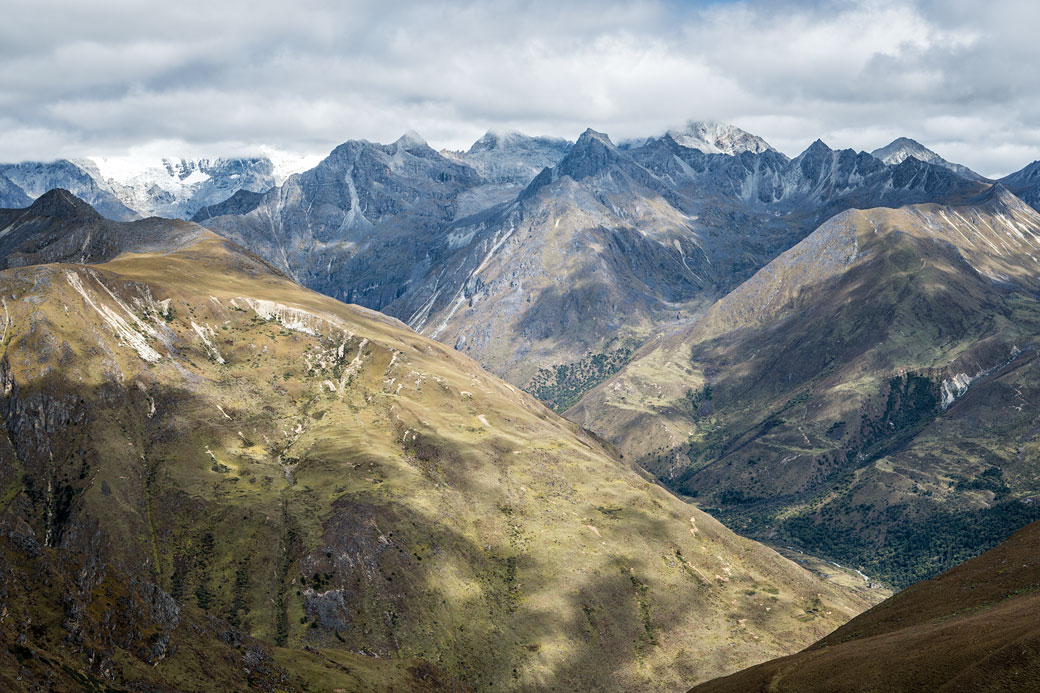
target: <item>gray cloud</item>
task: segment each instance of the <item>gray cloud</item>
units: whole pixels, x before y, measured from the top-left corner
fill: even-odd
[[[981,13],[976,2],[953,1],[632,3],[612,0],[567,3],[533,2],[355,2],[185,1],[163,4],[124,0],[7,2],[0,34],[0,160],[165,152],[180,155],[249,153],[263,147],[322,154],[349,137],[389,142],[410,128],[421,132],[434,146],[465,147],[488,128],[573,137],[590,125],[619,139],[657,133],[689,118],[711,118],[739,124],[793,155],[820,136],[832,146],[872,149],[900,135],[915,137],[947,157],[990,175],[1007,173],[1040,156],[1040,74],[1035,70],[1040,6],[1009,0],[992,0]]]

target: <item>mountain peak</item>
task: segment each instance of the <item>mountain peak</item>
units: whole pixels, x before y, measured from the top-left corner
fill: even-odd
[[[587,128],[581,135],[576,142],[575,147],[582,145],[586,145],[591,142],[598,142],[614,150],[615,146],[607,134],[595,130],[591,128]]]
[[[759,153],[776,150],[762,138],[747,132],[735,126],[714,121],[694,121],[690,120],[681,128],[669,129],[666,134],[679,144],[688,148],[697,149],[706,154],[717,154],[736,155],[744,152]]]
[[[616,161],[620,154],[616,147],[607,135],[589,128],[584,131],[579,137],[572,148],[560,163],[560,173],[564,175],[570,175],[576,179],[583,177],[607,164]]]
[[[911,158],[948,169],[963,177],[975,180],[985,181],[986,179],[965,166],[948,161],[932,150],[926,147],[919,142],[907,137],[899,137],[887,145],[871,152],[871,155],[886,164],[893,165],[900,164],[907,159]]]
[[[470,155],[490,151],[504,149],[529,149],[548,146],[559,148],[566,146],[567,141],[559,138],[544,137],[533,137],[515,130],[509,130],[501,131],[489,130],[465,152]]]
[[[409,130],[393,143],[399,150],[410,151],[418,149],[428,149],[429,146],[425,139],[414,130]]]
[[[917,141],[907,137],[899,137],[887,145],[872,151],[871,155],[888,164],[897,164],[909,157],[913,157],[928,162],[932,159],[939,158],[937,154]]]
[[[823,140],[818,138],[803,151],[796,159],[803,161],[807,159],[817,159],[826,155],[830,155],[833,151]]]
[[[43,194],[28,208],[27,212],[35,216],[62,218],[84,217],[86,219],[102,218],[100,214],[90,205],[67,190],[60,188],[55,188]]]
[[[466,153],[473,154],[480,152],[492,150],[499,147],[505,136],[502,134],[488,129],[483,136],[473,143]]]
[[[1040,160],[1035,160],[1021,169],[1002,178],[1000,182],[1006,185],[1012,186],[1028,184],[1040,180]]]
[[[924,148],[919,142],[911,138],[903,136],[897,138],[891,143],[887,146],[891,147],[895,145],[901,146],[918,147]]]
[[[990,209],[998,209],[1005,212],[1013,210],[1023,211],[1032,209],[1029,205],[1000,182],[996,182],[974,200],[981,206],[984,206]]]

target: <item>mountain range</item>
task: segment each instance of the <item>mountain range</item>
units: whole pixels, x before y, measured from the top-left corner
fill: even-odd
[[[267,158],[165,161],[145,171],[122,172],[88,161],[0,165],[0,378],[5,436],[0,442],[0,633],[0,680],[45,689],[196,689],[218,682],[228,690],[680,689],[810,645],[855,663],[873,646],[898,649],[907,636],[882,621],[947,636],[942,609],[906,616],[914,598],[936,604],[984,584],[979,613],[1020,613],[989,598],[1011,583],[984,577],[994,558],[958,568],[976,587],[944,577],[920,585],[828,636],[888,593],[954,568],[1040,516],[1036,358],[1040,328],[1040,176],[1035,163],[999,181],[989,180],[904,137],[873,153],[831,149],[819,139],[793,159],[739,127],[692,121],[658,136],[620,142],[590,128],[573,141],[490,131],[466,151],[436,151],[412,131],[389,145],[351,139],[312,168],[288,175]],[[736,675],[739,685],[831,685],[836,660],[804,653]],[[965,644],[961,672],[996,666]],[[991,641],[1004,647],[1015,635],[1011,620]],[[937,656],[905,650],[906,663]],[[1022,553],[1018,538],[1000,556]]]
[[[66,189],[93,206],[102,215],[112,220],[126,221],[153,216],[189,219],[204,207],[223,202],[240,190],[251,192],[264,192],[284,180],[285,176],[267,157],[254,158],[179,160],[163,159],[154,165],[138,169],[113,171],[107,176],[94,160],[86,159],[0,164],[0,208],[27,208],[34,199],[53,189]]]
[[[703,131],[692,124],[685,136],[676,131],[619,149],[605,134],[588,130],[572,145],[514,135],[510,138],[485,137],[465,154],[440,155],[413,134],[387,146],[348,141],[313,169],[258,197],[237,196],[225,209],[207,209],[198,221],[260,254],[305,285],[332,296],[394,315],[421,333],[454,346],[513,383],[534,390],[532,379],[592,355],[615,354],[638,345],[657,329],[695,315],[836,211],[846,208],[958,199],[980,192],[982,184],[912,158],[892,167],[865,153],[832,150],[819,141],[793,161],[741,131],[731,132],[733,142],[755,142],[735,155],[707,153],[681,145]],[[503,184],[500,170],[524,170]],[[527,181],[537,166],[556,160]]]
[[[575,142],[510,133],[488,133],[466,151],[434,151],[414,132],[387,146],[354,140],[337,148],[314,168],[279,181],[268,158],[169,162],[145,171],[105,179],[94,165],[63,162],[0,167],[0,171],[29,190],[23,197],[12,189],[10,206],[21,206],[51,187],[66,187],[110,218],[125,220],[155,214],[193,219],[253,250],[309,288],[398,317],[419,331],[464,351],[495,372],[561,408],[611,371],[595,364],[618,363],[656,331],[695,316],[833,214],[845,209],[961,199],[981,191],[985,180],[904,137],[873,154],[834,150],[819,141],[791,160],[760,138],[725,123],[691,122],[660,135],[615,146],[606,135],[589,130]],[[1024,180],[1008,186],[1017,191],[1030,183]],[[25,169],[37,171],[30,186]]]

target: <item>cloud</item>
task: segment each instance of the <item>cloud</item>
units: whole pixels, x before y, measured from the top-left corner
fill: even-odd
[[[117,156],[167,143],[181,155],[244,153],[265,147],[316,154],[352,137],[389,142],[410,128],[421,132],[434,146],[465,147],[488,129],[512,129],[573,138],[589,125],[618,139],[654,134],[692,117],[733,121],[793,155],[820,136],[831,145],[871,150],[901,135],[913,136],[947,156],[989,174],[1007,173],[1040,156],[1040,78],[1034,68],[1040,53],[1033,35],[1040,9],[1010,0],[992,0],[981,13],[976,3],[953,1],[632,3],[612,0],[570,2],[273,2],[266,0],[153,4],[131,1],[13,0],[0,33],[0,161],[88,155]]]

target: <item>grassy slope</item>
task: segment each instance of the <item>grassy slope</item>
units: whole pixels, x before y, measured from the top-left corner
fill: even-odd
[[[693,691],[718,693],[756,690],[780,692],[930,690],[955,691],[1036,691],[1040,677],[1040,628],[1035,617],[1040,607],[1040,522],[1024,528],[996,548],[936,578],[913,586],[856,618],[802,653],[775,660],[697,687]]]
[[[4,463],[3,512],[24,519],[41,544],[91,555],[113,569],[155,582],[179,602],[229,622],[251,636],[283,645],[401,657],[410,683],[419,659],[474,687],[504,689],[671,689],[795,649],[834,628],[865,606],[760,545],[740,538],[642,476],[576,427],[458,353],[409,331],[392,319],[303,290],[213,235],[175,253],[126,256],[99,266],[53,265],[12,270],[0,275],[7,313],[0,377],[9,394],[5,416],[12,453]],[[329,660],[276,649],[274,659],[292,671],[321,670]],[[97,527],[97,541],[83,545],[84,527]]]
[[[683,332],[663,336],[640,351],[626,368],[584,398],[568,416],[610,439],[676,489],[695,496],[744,530],[853,562],[904,585],[948,567],[992,545],[1037,514],[1017,501],[994,513],[986,508],[1040,491],[1040,460],[1033,448],[1034,415],[1024,403],[1040,390],[1031,368],[1040,327],[1040,306],[1022,287],[1036,287],[1036,214],[1013,198],[995,193],[993,198],[961,208],[924,205],[896,210],[879,209],[841,214],[717,304],[705,317]],[[944,391],[958,374],[976,378],[952,405],[944,407]],[[914,527],[916,537],[892,529]]]

